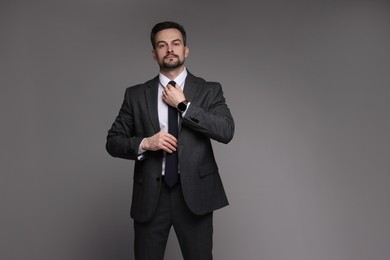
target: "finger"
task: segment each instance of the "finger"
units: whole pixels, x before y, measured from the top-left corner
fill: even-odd
[[[164,146],[165,147],[169,148],[169,150],[174,151],[176,151],[177,143],[177,139],[172,135],[168,133],[164,132],[163,131],[161,138],[160,145],[159,145],[162,150]]]
[[[177,139],[171,134],[167,132],[161,131],[158,133],[159,137],[157,137],[161,140],[159,141],[161,144],[162,145],[166,142],[167,142],[176,147]]]
[[[174,148],[172,149],[176,149],[177,145],[177,143],[171,139],[166,139],[162,144],[165,146],[169,147],[170,149]]]
[[[166,141],[161,141],[158,146],[157,149],[158,150],[162,150],[166,152],[172,153],[172,152],[176,151],[176,147],[172,144]]]
[[[177,138],[171,134],[170,133],[166,133],[165,137],[172,141],[176,144],[177,142]]]
[[[177,150],[176,147],[175,147],[172,145],[168,143],[166,143],[164,147],[166,149],[164,150],[170,153],[175,152]]]

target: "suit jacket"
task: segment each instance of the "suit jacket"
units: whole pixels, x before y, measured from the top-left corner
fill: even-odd
[[[184,198],[187,205],[194,214],[202,215],[228,205],[227,199],[215,160],[211,143],[211,139],[227,144],[232,139],[234,132],[234,122],[230,111],[225,102],[221,85],[216,82],[208,82],[188,72],[185,83],[184,94],[191,103],[184,117],[180,120],[177,153],[178,151],[180,177]],[[143,138],[151,136],[160,131],[157,107],[157,99],[159,80],[158,76],[142,84],[127,88],[122,106],[116,119],[108,133],[106,147],[109,154],[115,157],[135,160],[133,180],[133,190],[131,210],[131,217],[140,222],[145,222],[151,219],[155,210],[159,197],[162,180],[161,176],[163,151],[147,151],[143,160],[138,160],[138,149]]]

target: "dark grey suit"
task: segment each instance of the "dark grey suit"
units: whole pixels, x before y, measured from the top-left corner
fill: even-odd
[[[184,92],[185,96],[191,103],[180,123],[178,142],[179,167],[181,186],[185,202],[189,209],[196,215],[204,215],[229,204],[228,203],[215,160],[210,139],[224,143],[228,143],[232,139],[234,132],[234,122],[229,109],[226,104],[220,83],[209,82],[188,73],[185,83]],[[160,131],[157,107],[157,94],[159,82],[158,76],[148,82],[128,88],[126,92],[120,112],[108,133],[106,149],[112,156],[117,157],[136,160],[134,171],[133,193],[131,211],[131,216],[140,223],[148,222],[154,215],[159,198],[162,182],[162,161],[163,155],[162,151],[146,151],[146,159],[138,160],[138,148],[143,138],[151,136]]]

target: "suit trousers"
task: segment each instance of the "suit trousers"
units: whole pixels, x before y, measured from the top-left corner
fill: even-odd
[[[149,222],[143,223],[134,221],[135,241],[134,247],[136,260],[163,260],[166,246],[170,230],[172,225],[177,236],[184,260],[212,260],[212,246],[213,224],[213,213],[211,212],[204,215],[196,215],[189,210],[184,200],[181,186],[180,182],[170,189],[163,181],[157,209],[153,217]]]

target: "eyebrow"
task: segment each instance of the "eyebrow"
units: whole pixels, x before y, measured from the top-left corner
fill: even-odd
[[[161,43],[168,43],[165,41],[159,41],[155,44],[157,45]],[[171,41],[172,42],[178,42],[176,41],[183,42],[179,39],[176,39]]]

